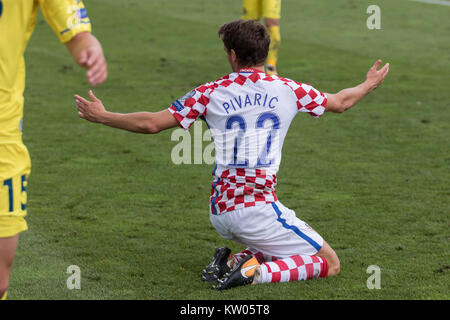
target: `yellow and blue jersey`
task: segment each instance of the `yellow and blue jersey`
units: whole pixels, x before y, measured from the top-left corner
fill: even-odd
[[[30,171],[31,165],[27,149],[22,142],[22,125],[24,100],[23,95],[25,84],[25,67],[24,54],[27,45],[35,26],[39,6],[43,15],[62,43],[67,42],[80,32],[91,31],[91,24],[82,0],[0,0],[0,134],[0,219],[6,215],[13,216],[25,215],[25,207],[22,200],[17,199],[26,196],[25,186],[27,177]],[[0,225],[0,237],[2,232]]]

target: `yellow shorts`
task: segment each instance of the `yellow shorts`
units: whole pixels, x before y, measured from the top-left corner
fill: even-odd
[[[10,237],[28,229],[27,224],[24,218],[27,213],[26,209],[27,205],[27,183],[30,172],[30,161],[27,149],[22,143],[9,143],[0,145],[0,163],[3,169],[9,168],[10,175],[8,175],[6,170],[0,170],[0,237]]]
[[[280,19],[281,5],[281,0],[243,0],[243,10],[242,19],[257,20],[262,19],[260,18]]]
[[[6,238],[14,236],[24,231],[28,230],[28,226],[26,220],[22,217],[0,217],[0,238]]]

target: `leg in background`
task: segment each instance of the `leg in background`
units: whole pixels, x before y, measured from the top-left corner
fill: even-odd
[[[268,56],[266,62],[266,71],[269,75],[273,74],[277,75],[276,68],[276,64],[277,66],[279,48],[281,43],[281,39],[279,23],[278,19],[266,18],[265,23],[268,29],[271,41],[270,44]]]

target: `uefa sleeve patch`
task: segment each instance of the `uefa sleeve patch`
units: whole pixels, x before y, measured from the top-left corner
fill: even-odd
[[[195,96],[196,92],[196,90],[193,90],[191,91],[182,97],[180,100],[183,102]]]

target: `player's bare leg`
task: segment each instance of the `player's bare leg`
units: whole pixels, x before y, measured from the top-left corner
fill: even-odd
[[[316,255],[317,256],[321,257],[326,259],[328,263],[328,276],[331,276],[339,274],[340,270],[340,262],[337,255],[334,250],[330,247],[326,241],[324,241],[322,247]]]
[[[278,58],[278,51],[280,46],[281,40],[279,23],[279,19],[269,18],[264,18],[265,24],[269,32],[271,41],[270,44],[269,51],[266,63],[266,73],[269,75],[277,75],[277,71],[276,66]]]
[[[0,238],[0,299],[6,298],[6,293],[8,289],[9,283],[9,279],[14,258],[15,253],[18,243],[19,235],[14,235],[16,236],[5,238]]]

